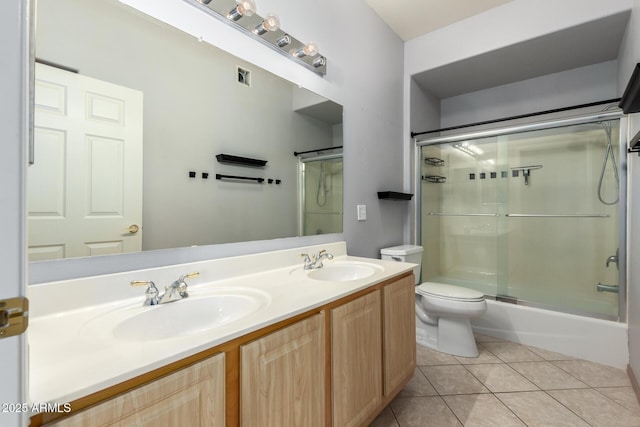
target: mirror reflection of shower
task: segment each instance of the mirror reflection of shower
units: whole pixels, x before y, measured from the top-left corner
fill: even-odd
[[[310,235],[342,232],[343,194],[342,196],[343,164],[342,154],[336,154],[324,155],[300,159],[299,168],[300,179],[299,216],[300,235]]]

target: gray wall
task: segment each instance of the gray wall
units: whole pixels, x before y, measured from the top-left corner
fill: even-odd
[[[628,315],[630,364],[638,382],[640,382],[640,265],[637,261],[637,257],[640,252],[640,159],[638,155],[633,154],[628,156],[628,173],[629,177],[628,196],[628,274]],[[623,93],[629,78],[635,66],[640,60],[640,0],[634,0],[633,11],[619,55],[619,69],[618,90],[620,95]],[[630,116],[630,124],[628,132],[628,137],[633,137],[640,129],[640,112]]]
[[[441,127],[447,127],[518,115],[616,98],[617,94],[617,61],[609,61],[556,73],[444,99],[441,105]],[[601,106],[594,109],[600,110],[606,106]],[[510,125],[518,122],[509,122]]]

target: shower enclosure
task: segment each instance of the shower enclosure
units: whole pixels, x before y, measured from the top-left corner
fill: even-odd
[[[342,232],[343,196],[343,163],[342,154],[334,154],[300,159],[299,167],[300,185],[299,208],[299,235],[310,235]]]
[[[418,231],[424,251],[422,280],[456,284],[479,290],[498,300],[611,320],[625,320],[625,268],[626,168],[622,164],[625,160],[620,142],[620,116],[617,112],[447,137],[438,137],[418,141],[416,155],[419,161],[421,203],[418,209]]]

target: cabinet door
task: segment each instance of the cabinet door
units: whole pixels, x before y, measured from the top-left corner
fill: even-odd
[[[240,400],[240,422],[242,426],[252,427],[261,426],[325,426],[325,346],[324,313],[320,313],[241,347]]]
[[[224,354],[218,354],[212,358],[202,361],[138,388],[111,399],[50,425],[58,427],[76,426],[80,427],[95,426],[142,427],[209,426],[216,427],[225,425],[225,363]]]
[[[380,291],[374,291],[348,303],[333,309],[331,313],[332,387],[333,426],[360,426],[376,409],[382,399],[382,345]]]
[[[384,392],[386,397],[392,392],[407,378],[413,376],[416,362],[415,296],[413,275],[399,280],[383,288],[384,322],[384,358]]]

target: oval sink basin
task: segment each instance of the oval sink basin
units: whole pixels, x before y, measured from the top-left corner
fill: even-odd
[[[249,290],[240,291],[236,290],[219,291],[192,295],[185,299],[169,303],[152,306],[142,306],[143,298],[134,307],[132,304],[112,310],[88,322],[82,329],[81,334],[94,339],[107,335],[118,340],[141,342],[181,337],[202,332],[225,325],[248,316],[267,304],[270,299],[267,295],[257,291]]]
[[[382,270],[382,268],[374,264],[356,263],[336,263],[332,264],[326,264],[321,268],[309,271],[307,275],[309,278],[317,280],[338,282],[351,281],[366,278]]]
[[[207,297],[191,298],[152,307],[141,313],[122,321],[115,326],[113,334],[116,339],[131,341],[142,341],[155,340],[186,335],[204,331],[242,318],[256,311],[261,305],[258,300],[244,295],[224,295]]]

